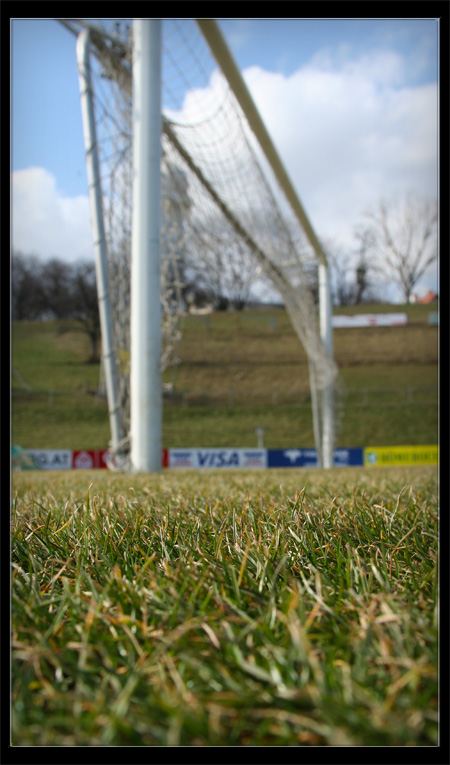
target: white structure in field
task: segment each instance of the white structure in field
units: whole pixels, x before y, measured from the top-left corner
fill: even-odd
[[[115,346],[107,328],[104,355],[112,433],[111,451],[118,466],[136,471],[155,471],[160,468],[162,412],[161,361],[164,357],[165,325],[176,338],[176,313],[180,294],[170,281],[166,249],[176,261],[182,247],[194,254],[199,247],[214,247],[215,233],[220,232],[220,241],[237,242],[255,260],[282,296],[294,328],[308,355],[315,441],[320,464],[329,468],[333,463],[334,433],[334,383],[337,373],[333,353],[329,268],[322,248],[214,19],[196,19],[197,30],[190,20],[167,20],[169,45],[162,50],[161,20],[139,19],[121,35],[79,20],[62,20],[71,31],[84,35],[82,72],[87,72],[88,47],[100,66],[93,82],[79,73],[83,103],[98,99],[102,115],[86,137],[87,160],[95,165],[98,146],[94,128],[105,131],[100,145],[112,148],[89,184],[99,192],[90,196],[94,219],[101,215],[100,177],[109,183],[104,190],[108,234],[102,235],[99,223],[94,236],[109,246],[109,275],[114,257],[123,282],[114,285],[113,321],[106,315],[102,326],[117,325],[117,313],[123,319],[128,312],[117,308],[123,298],[124,279],[129,277],[123,267],[131,238],[131,328]],[[161,216],[161,191],[168,173],[179,189],[176,202],[177,210]],[[318,316],[304,264],[314,257],[318,263],[319,287],[319,312]],[[200,48],[203,56],[212,56],[218,64],[218,72],[199,66]],[[195,109],[190,111],[185,82],[191,76],[190,87],[200,98]],[[107,309],[107,278],[99,272],[99,299]],[[130,400],[130,431],[124,438],[124,410]],[[165,80],[161,80],[161,56],[166,56]],[[98,260],[106,274],[103,249]],[[164,93],[172,108],[162,108]],[[175,236],[167,230],[176,218]],[[178,95],[181,80],[185,89],[183,99]],[[108,87],[106,98],[99,96],[102,87]],[[197,39],[186,40],[186,28]],[[202,90],[198,84],[208,71]],[[282,211],[288,204],[291,219]],[[301,251],[306,237],[307,254]]]
[[[131,283],[131,329],[130,412],[131,469],[136,472],[159,471],[162,465],[162,419],[160,255],[161,207],[161,20],[134,20],[133,98],[133,201]]]
[[[408,314],[401,312],[397,313],[381,314],[357,314],[333,316],[332,321],[333,328],[371,327],[390,326],[405,326],[408,322]]]

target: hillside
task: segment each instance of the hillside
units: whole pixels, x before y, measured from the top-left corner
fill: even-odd
[[[173,395],[165,399],[163,446],[257,446],[256,427],[264,428],[264,444],[273,448],[313,445],[307,359],[283,309],[186,317],[183,338],[178,350],[179,364],[164,376],[173,386]],[[338,419],[337,446],[437,443],[438,328],[428,324],[429,306],[408,306],[363,306],[359,313],[407,311],[409,323],[404,327],[336,329],[334,333],[335,355],[340,374],[337,397]],[[12,366],[33,390],[27,393],[18,379],[13,376],[12,413],[13,441],[25,448],[106,448],[110,439],[106,402],[95,395],[100,379],[99,365],[87,364],[88,342],[82,334],[73,330],[62,332],[57,323],[22,323],[12,325]]]
[[[210,317],[187,317],[185,327],[183,341],[179,349],[180,364],[175,377],[176,387],[179,391],[208,391],[210,395],[231,391],[248,391],[254,394],[265,394],[274,390],[285,393],[292,393],[309,387],[307,357],[292,328],[285,311],[273,311],[269,313],[217,314]],[[404,384],[403,372],[392,368],[405,365],[436,366],[438,359],[437,328],[417,321],[406,326],[341,329],[334,330],[334,353],[344,384],[351,387],[355,367],[359,368],[358,387],[364,385],[378,386]],[[426,382],[428,376],[414,370],[411,385],[435,384]]]

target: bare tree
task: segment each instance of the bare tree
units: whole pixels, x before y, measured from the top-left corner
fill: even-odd
[[[405,200],[396,205],[381,201],[377,212],[367,214],[370,223],[367,230],[373,238],[372,250],[379,254],[388,277],[401,288],[405,302],[409,302],[414,288],[418,284],[428,267],[437,261],[438,242],[437,229],[437,206],[435,202],[420,200],[410,193]]]
[[[54,257],[42,264],[40,277],[42,288],[44,301],[48,309],[49,313],[57,319],[71,318],[73,303],[72,297],[73,285],[73,269],[71,264]]]
[[[72,287],[72,317],[80,324],[80,328],[83,333],[87,334],[91,344],[90,355],[88,359],[89,363],[99,362],[98,345],[101,335],[100,319],[98,303],[95,266],[94,262],[80,262],[73,268]]]
[[[19,252],[13,252],[11,260],[11,299],[12,317],[13,321],[30,320],[35,320],[42,319],[45,314],[46,310],[41,278],[42,264],[36,256],[26,255]]]
[[[378,299],[377,294],[377,279],[381,271],[370,257],[370,253],[375,244],[373,233],[367,228],[360,228],[355,231],[355,237],[357,241],[357,248],[355,252],[356,260],[354,271],[355,279],[353,298],[353,303],[357,305],[370,302],[374,302]]]
[[[331,268],[333,285],[332,289],[333,301],[335,305],[344,306],[353,304],[354,289],[351,280],[351,275],[353,268],[351,261],[351,254],[347,252],[343,252],[335,246],[327,245],[326,250],[327,259]]]
[[[80,262],[73,264],[54,258],[44,262],[33,256],[27,256],[20,253],[12,253],[12,317],[14,321],[26,319],[32,320],[57,319],[59,332],[78,329],[89,337],[91,347],[88,362],[98,361],[98,345],[101,335],[96,280],[95,266],[93,262]],[[72,320],[69,326],[64,320]]]
[[[207,225],[198,225],[196,230],[197,238],[188,256],[186,283],[191,285],[195,284],[199,293],[206,294],[216,310],[226,309],[230,304],[237,310],[242,310],[249,301],[251,290],[260,273],[260,269],[255,259],[249,254],[248,249],[238,241],[230,242],[229,231],[223,222],[210,219]]]

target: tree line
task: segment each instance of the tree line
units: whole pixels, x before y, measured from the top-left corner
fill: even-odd
[[[18,252],[13,252],[12,259],[11,300],[12,321],[31,320],[75,320],[81,330],[90,338],[90,354],[89,361],[98,361],[98,346],[100,338],[100,323],[97,293],[95,266],[94,262],[84,261],[70,263],[54,257],[44,262],[33,255],[28,255]]]
[[[437,259],[437,204],[419,200],[410,195],[398,206],[381,202],[377,210],[366,215],[366,223],[355,231],[355,245],[352,252],[341,252],[332,242],[324,244],[332,273],[334,305],[353,305],[377,301],[387,280],[399,287],[405,302],[409,302],[414,290],[426,271]],[[45,261],[31,255],[12,252],[12,321],[54,319],[58,320],[73,319],[90,340],[90,360],[97,360],[100,331],[95,264],[89,261],[70,263],[55,257]],[[208,302],[215,310],[233,309],[242,310],[252,299],[252,291],[256,282],[264,283],[260,269],[238,244],[234,247],[221,240],[220,232],[205,232],[194,258],[188,258],[181,265],[183,284],[182,294],[188,308],[190,304],[203,305]],[[317,263],[311,259],[303,265],[317,303],[318,289]]]
[[[438,219],[436,203],[410,193],[389,201],[381,200],[375,209],[366,213],[353,233],[353,244],[344,251],[333,241],[322,242],[331,269],[332,299],[334,305],[341,306],[385,301],[386,285],[396,286],[404,302],[408,303],[428,268],[437,261],[438,245]],[[195,252],[185,263],[185,273],[190,273],[190,289],[199,293],[217,310],[229,307],[239,310],[245,307],[254,295],[253,289],[257,282],[261,293],[270,293],[273,289],[248,251],[235,243],[231,246],[221,230],[210,228],[197,239]],[[304,238],[298,244],[304,271],[314,298],[318,303],[318,272],[317,261],[312,255]]]

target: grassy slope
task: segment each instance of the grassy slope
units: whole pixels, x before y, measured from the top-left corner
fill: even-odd
[[[15,474],[12,516],[13,606],[12,743],[17,746],[178,746],[436,746],[437,740],[437,483],[436,468],[372,469],[211,473],[174,472],[138,477],[105,475],[103,471]]]
[[[267,313],[219,314],[206,318],[188,318],[179,352],[181,363],[165,377],[175,381],[176,398],[165,402],[163,441],[165,447],[210,446],[256,446],[255,427],[265,427],[265,445],[274,448],[314,445],[308,392],[308,373],[305,355],[284,311],[272,311]],[[426,324],[430,306],[364,306],[358,312],[381,312],[408,311],[408,327],[367,329],[336,330],[334,334],[335,353],[340,370],[337,446],[437,443],[437,394],[423,393],[409,406],[399,406],[406,401],[406,386],[437,385],[437,329]],[[13,366],[38,394],[28,395],[13,377],[13,441],[26,448],[106,448],[110,437],[106,403],[93,395],[99,380],[99,366],[84,363],[89,351],[83,334],[72,332],[61,334],[54,323],[40,324],[24,323],[13,326]],[[388,393],[389,402],[370,392],[370,406],[364,405],[363,395],[356,389],[403,385],[404,393]],[[52,397],[47,391],[57,391]]]

